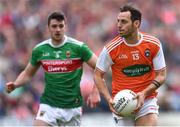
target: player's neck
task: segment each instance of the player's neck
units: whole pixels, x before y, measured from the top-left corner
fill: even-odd
[[[52,39],[52,41],[53,45],[57,46],[61,44],[62,44],[65,39],[65,37],[61,38],[63,39],[57,40]]]
[[[125,41],[129,44],[134,44],[138,43],[141,38],[141,37],[138,31],[135,32],[130,35],[132,36],[126,37],[125,36]]]

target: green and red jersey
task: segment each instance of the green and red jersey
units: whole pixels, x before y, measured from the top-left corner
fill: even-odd
[[[47,104],[54,107],[67,108],[72,108],[82,106],[82,97],[80,91],[80,83],[82,75],[83,69],[83,62],[87,61],[91,58],[93,53],[88,47],[85,43],[79,41],[69,37],[65,36],[65,39],[63,43],[57,46],[53,46],[51,39],[44,41],[39,44],[33,49],[32,56],[30,62],[33,66],[35,66],[39,64],[42,66],[45,73],[45,89],[40,101],[43,103]]]

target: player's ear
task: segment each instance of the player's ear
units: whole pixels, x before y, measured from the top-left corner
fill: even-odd
[[[134,22],[134,26],[137,28],[141,27],[140,26],[140,21],[139,20],[135,20]]]

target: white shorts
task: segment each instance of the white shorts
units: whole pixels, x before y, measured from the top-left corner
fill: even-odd
[[[127,118],[121,117],[118,116],[113,113],[113,115],[114,121],[116,126],[134,126],[135,119],[136,121],[137,119],[150,113],[153,113],[158,115],[159,113],[158,108],[159,110],[159,106],[157,104],[157,98],[151,98],[146,100],[145,100],[144,104],[142,106],[139,111],[135,114],[135,116],[131,118]]]
[[[49,124],[49,125],[56,126],[80,126],[82,113],[82,107],[74,108],[66,109],[68,108],[60,108],[52,107],[46,104],[40,104],[38,112],[36,118],[37,120],[41,120]]]

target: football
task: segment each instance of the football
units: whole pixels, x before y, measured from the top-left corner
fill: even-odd
[[[127,89],[124,90],[120,91],[115,95],[115,96],[113,100],[114,104],[114,109],[124,117],[131,117],[133,115],[133,111],[136,109],[137,103],[137,99],[133,99],[136,95],[137,94],[132,91]]]

